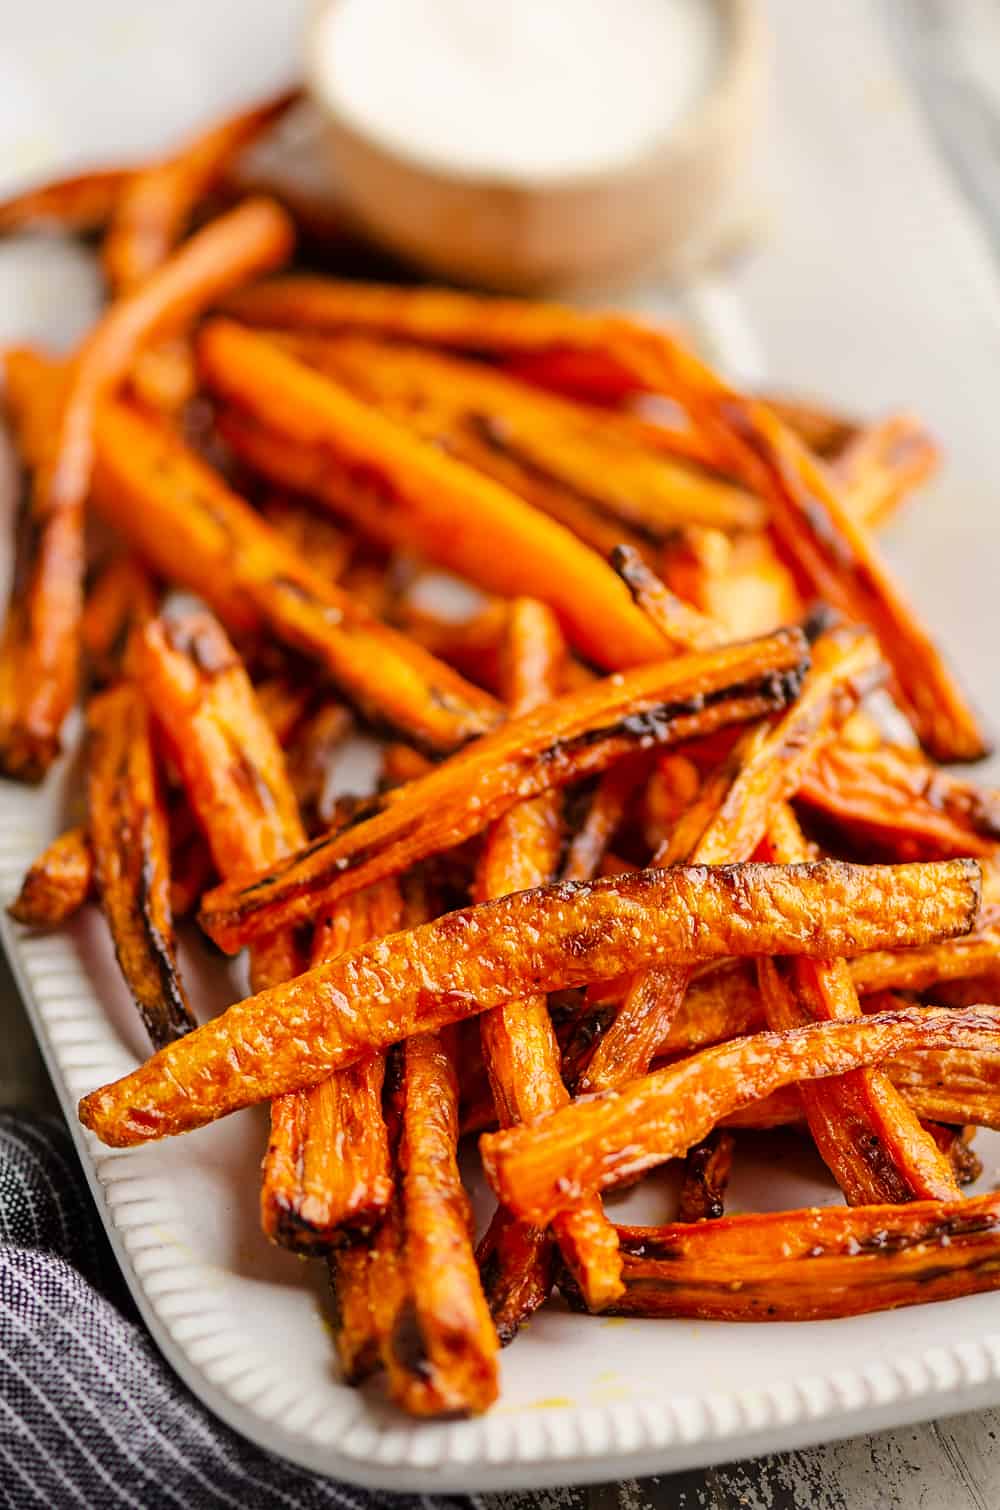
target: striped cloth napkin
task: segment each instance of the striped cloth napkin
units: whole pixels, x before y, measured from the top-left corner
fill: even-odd
[[[67,1132],[57,1120],[0,1112],[0,1506],[5,1510],[129,1507],[133,1510],[299,1510],[378,1510],[433,1510],[476,1503],[359,1490],[306,1471],[248,1443],[208,1413],[162,1360],[133,1306],[98,1221]]]

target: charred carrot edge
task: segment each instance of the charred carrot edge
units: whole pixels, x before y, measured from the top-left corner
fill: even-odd
[[[40,226],[55,226],[67,232],[83,233],[100,229],[107,223],[125,188],[134,176],[134,168],[112,168],[95,170],[33,187],[0,203],[0,236]]]
[[[308,1091],[281,1096],[272,1103],[270,1137],[263,1168],[261,1212],[263,1230],[273,1241],[300,1253],[318,1254],[370,1234],[388,1210],[395,1188],[388,1133],[381,1105],[386,1061],[378,1054],[330,1077]],[[315,965],[399,928],[401,918],[401,899],[396,881],[387,881],[347,899],[315,936],[312,961]]]
[[[83,507],[92,475],[95,412],[101,399],[123,381],[138,350],[155,337],[179,329],[211,300],[252,274],[273,267],[287,256],[291,245],[291,225],[277,206],[261,201],[247,203],[197,233],[142,288],[111,305],[73,356],[55,430],[33,479],[31,512],[36,539],[22,554],[22,577],[16,582],[0,656],[0,765],[8,774],[38,780],[59,750],[59,731],[75,695],[79,624],[82,610]]]
[[[614,669],[657,657],[657,638],[604,562],[562,527],[489,478],[444,455],[255,334],[220,320],[204,328],[198,346],[201,374],[211,389],[256,423],[285,437],[292,447],[318,448],[323,460],[322,495],[378,537],[402,540],[481,586],[504,595],[528,594],[549,603],[571,642],[597,664]],[[452,527],[457,516],[465,521],[462,531]]]
[[[21,923],[34,928],[48,928],[61,925],[76,913],[93,894],[94,876],[94,858],[86,826],[75,826],[57,837],[28,868],[17,896],[8,909],[11,916]]]
[[[190,1129],[243,1106],[316,1083],[327,1075],[416,1032],[428,1032],[541,989],[552,991],[616,977],[626,968],[769,953],[840,957],[875,948],[917,944],[970,931],[978,909],[982,874],[974,861],[930,862],[916,866],[856,867],[832,860],[801,866],[669,867],[572,885],[563,883],[480,904],[363,948],[238,1004],[111,1086],[93,1092],[80,1102],[80,1118],[106,1142],[123,1146]]]
[[[916,752],[889,746],[872,751],[853,750],[836,740],[819,753],[812,767],[805,773],[796,799],[892,859],[945,858],[951,855],[990,855],[1000,841],[1000,793],[940,771]]]
[[[184,232],[197,203],[223,175],[234,157],[280,118],[301,96],[293,89],[238,114],[229,116],[198,134],[167,159],[139,169],[129,175],[113,201],[110,222],[102,250],[103,267],[113,290],[134,289],[163,264]]]
[[[795,632],[784,632],[768,640],[637,669],[558,698],[544,708],[516,718],[412,784],[383,811],[334,839],[320,839],[299,855],[244,885],[223,885],[205,899],[200,920],[209,933],[224,949],[235,950],[255,934],[313,914],[343,894],[477,834],[516,802],[599,770],[630,751],[681,740],[782,707],[799,686],[805,643]]]
[[[560,877],[564,881],[588,881],[600,873],[600,868],[616,832],[624,817],[630,801],[649,775],[649,758],[641,755],[616,763],[600,778],[583,820],[569,841]]]
[[[731,1132],[717,1128],[686,1152],[678,1209],[678,1222],[691,1223],[718,1219],[724,1215],[724,1200],[733,1158],[734,1140]]]
[[[551,1294],[556,1272],[556,1244],[551,1233],[520,1221],[498,1205],[489,1226],[478,1245],[476,1256],[484,1291],[501,1346],[507,1346],[513,1341],[525,1320],[546,1303]]]
[[[535,994],[485,1013],[479,1022],[483,1055],[501,1125],[511,1125],[562,1105],[569,1098],[561,1076],[559,1051],[544,994]],[[548,882],[555,874],[561,850],[561,804],[556,791],[510,807],[488,834],[480,862],[476,897],[485,900]],[[545,605],[521,598],[511,605],[506,662],[506,696],[513,715],[525,714],[548,702],[559,684],[565,649],[556,621]],[[565,1258],[593,1307],[599,1308],[619,1293],[620,1279],[613,1231],[598,1207],[558,1223],[556,1234]],[[539,1271],[534,1282],[526,1274],[517,1279],[501,1270],[501,1259],[516,1256],[517,1245],[509,1239],[492,1251],[496,1295],[489,1293],[490,1308],[504,1307],[504,1330],[509,1336],[526,1314],[516,1319],[510,1306],[515,1291],[525,1300],[541,1292],[544,1272],[551,1267],[550,1238],[540,1233],[533,1244],[525,1235],[520,1245],[520,1256]]]
[[[851,1205],[920,1199],[953,1199],[959,1192],[948,1163],[935,1142],[880,1069],[861,1069],[825,1082],[799,1087],[803,1107],[815,1144]],[[757,967],[766,1023],[772,1031],[800,1027],[810,1022],[860,1018],[861,1008],[846,960],[785,960],[761,958]],[[767,857],[779,863],[797,863],[809,857],[809,848],[792,812],[785,806],[774,814],[765,845]]]
[[[386,1250],[360,1244],[353,1247],[337,1249],[328,1256],[328,1272],[331,1300],[331,1325],[336,1353],[344,1382],[353,1385],[360,1384],[382,1365],[372,1299],[374,1291],[385,1292]]]
[[[829,730],[841,704],[853,702],[880,672],[878,649],[870,636],[836,631],[816,647],[820,660],[807,677],[800,698],[765,737],[752,739],[736,750],[736,774],[730,775],[728,761],[722,768],[721,791],[709,783],[709,798],[716,811],[700,833],[701,821],[690,836],[690,848],[685,852],[672,837],[653,863],[686,862],[709,865],[747,860],[763,837],[775,808],[795,792],[802,771]],[[637,975],[612,1025],[598,1043],[578,1085],[584,1091],[608,1089],[646,1071],[690,980],[690,971],[672,969]]]
[[[917,614],[878,553],[864,524],[853,517],[827,471],[769,409],[730,389],[677,342],[623,323],[615,350],[654,386],[672,393],[729,455],[740,479],[770,505],[773,534],[820,597],[875,632],[895,676],[897,692],[925,748],[940,760],[972,760],[986,754],[988,747],[976,717]]]
[[[708,649],[725,642],[726,635],[716,621],[671,592],[640,555],[626,545],[619,545],[612,554],[610,563],[625,583],[638,607],[643,610],[667,640],[678,648],[692,651]]]
[[[991,1290],[1000,1285],[1000,1197],[993,1193],[964,1200],[918,1202],[902,1206],[879,1205],[740,1215],[705,1224],[619,1228],[625,1260],[625,1296],[612,1309],[618,1315],[667,1316],[737,1321],[810,1321],[856,1315]]]
[[[422,349],[349,338],[278,337],[283,348],[377,406],[389,405],[395,418],[431,430],[442,424],[448,437],[471,428],[484,444],[545,484],[570,492],[605,518],[620,520],[652,539],[664,539],[678,524],[692,521],[728,530],[760,528],[765,521],[764,508],[753,498],[722,479],[684,465],[637,442],[649,438],[639,424],[611,413],[595,416],[594,411],[534,391],[484,366]]]
[[[482,1289],[471,1242],[471,1213],[457,1166],[458,1090],[453,1054],[444,1035],[421,1033],[409,1038],[404,1047],[400,1160],[406,1263],[411,1292],[410,1305],[396,1318],[393,1349],[385,1357],[390,1395],[414,1415],[485,1411],[498,1394],[497,1336]],[[404,1368],[397,1367],[398,1349],[407,1331],[411,1353]]]
[[[266,622],[285,643],[314,659],[376,718],[394,723],[431,748],[451,750],[499,721],[501,711],[494,700],[426,652],[382,624],[340,588],[314,572],[257,514],[161,424],[118,403],[107,403],[99,413],[95,500],[103,516],[155,566],[199,592],[235,631]]]
[[[169,852],[166,819],[155,766],[148,708],[138,688],[126,682],[94,697],[87,708],[88,820],[98,894],[111,931],[119,964],[155,1048],[161,1048],[195,1027],[178,971],[169,896]]]
[[[995,1054],[1000,1046],[1000,1008],[981,1007],[962,1010],[913,1008],[852,1021],[814,1023],[780,1033],[761,1033],[710,1049],[615,1091],[576,1101],[530,1124],[483,1135],[479,1145],[488,1181],[501,1202],[521,1218],[542,1225],[578,1201],[686,1152],[722,1119],[786,1085],[842,1074],[872,1065],[912,1048],[961,1048]]]
[[[940,451],[932,436],[915,416],[901,412],[859,429],[837,453],[831,464],[834,476],[845,491],[846,500],[852,512],[872,527],[880,526],[894,513],[907,494],[920,485],[936,470],[940,460]]]
[[[927,748],[940,759],[975,759],[987,750],[978,722],[926,630],[877,553],[863,524],[854,519],[825,471],[782,420],[764,406],[732,390],[668,334],[612,316],[512,300],[494,300],[436,290],[362,289],[316,279],[291,280],[251,291],[235,301],[241,318],[316,330],[361,329],[490,353],[543,352],[568,348],[605,354],[629,375],[633,386],[665,394],[683,405],[706,440],[751,491],[769,503],[774,534],[821,597],[875,630],[892,667],[905,704]]]

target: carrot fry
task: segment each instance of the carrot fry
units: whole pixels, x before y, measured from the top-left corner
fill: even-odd
[[[396,1258],[395,1248],[386,1242],[386,1235],[380,1234],[380,1243],[372,1248],[364,1244],[335,1250],[328,1256],[328,1272],[332,1305],[331,1325],[338,1359],[344,1381],[352,1385],[360,1384],[380,1367],[381,1361],[372,1298],[374,1293],[387,1291],[386,1269]]]
[[[306,851],[244,885],[223,885],[205,899],[201,923],[220,946],[232,952],[258,933],[311,914],[349,891],[459,843],[482,830],[516,802],[601,770],[623,755],[655,744],[674,743],[781,707],[800,685],[804,641],[794,632],[784,632],[765,641],[637,669],[556,699],[545,708],[520,716],[407,787],[367,821],[338,836],[316,841]]]
[[[476,1249],[482,1284],[500,1343],[504,1347],[513,1341],[522,1323],[549,1300],[555,1276],[557,1248],[550,1233],[514,1218],[503,1206],[498,1206],[487,1230]]]
[[[58,751],[61,726],[75,694],[78,632],[82,608],[83,506],[91,482],[95,414],[101,399],[120,385],[139,349],[157,337],[180,329],[210,301],[255,272],[266,270],[284,259],[290,250],[291,226],[275,205],[250,201],[197,233],[140,289],[113,304],[94,327],[72,359],[56,425],[34,477],[31,503],[32,539],[21,554],[22,572],[15,585],[0,653],[0,765],[9,774],[38,781]]]
[[[301,722],[289,744],[287,758],[289,778],[308,833],[327,829],[333,818],[333,801],[327,793],[331,764],[337,752],[354,728],[354,719],[349,709],[341,703],[332,700],[324,702],[307,718]]]
[[[441,453],[252,332],[218,320],[204,328],[199,344],[200,369],[208,385],[254,424],[282,435],[296,486],[302,482],[295,454],[299,447],[319,455],[323,467],[315,480],[318,497],[353,517],[365,531],[392,544],[403,543],[487,589],[505,595],[528,594],[550,604],[569,640],[595,663],[613,669],[656,658],[660,648],[656,636],[605,563],[567,531],[502,486]]]
[[[203,131],[167,159],[138,169],[128,177],[113,201],[110,223],[102,251],[104,270],[112,287],[119,292],[137,287],[162,265],[182,237],[197,204],[223,176],[234,157],[280,118],[299,97],[299,91],[291,90],[237,115],[230,116]]]
[[[305,1254],[319,1254],[370,1233],[388,1209],[394,1189],[389,1140],[381,1105],[386,1060],[378,1054],[327,1078],[309,1091],[280,1097],[272,1104],[271,1131],[264,1167],[261,1201],[262,1225],[267,1236],[286,1247]],[[315,965],[399,928],[402,904],[395,881],[385,881],[346,900],[325,928],[318,930],[312,958]]]
[[[964,1200],[845,1208],[835,1207],[734,1216],[706,1224],[619,1228],[625,1259],[625,1295],[613,1308],[614,1314],[740,1321],[810,1321],[857,1315],[991,1290],[1000,1285],[1000,1197],[993,1193]]]
[[[544,993],[494,1008],[480,1018],[483,1056],[501,1126],[527,1120],[565,1103],[569,1097],[561,1077],[559,1052]],[[511,807],[488,833],[480,865],[476,899],[486,900],[549,882],[556,872],[561,848],[561,807],[557,791]],[[535,601],[522,599],[511,604],[506,692],[513,715],[525,714],[549,700],[558,684],[565,649],[551,611]],[[598,1309],[619,1292],[618,1264],[613,1231],[597,1207],[557,1223],[554,1235],[591,1305]],[[533,1243],[526,1233],[519,1244],[509,1239],[493,1246],[496,1298],[490,1293],[490,1305],[504,1309],[504,1332],[509,1338],[527,1313],[517,1317],[510,1308],[515,1291],[524,1301],[541,1294],[544,1274],[551,1269],[550,1237],[538,1232]],[[538,1271],[534,1280],[525,1274],[518,1279],[502,1271],[501,1259],[519,1255]]]
[[[482,365],[412,347],[380,344],[355,338],[291,337],[277,338],[284,349],[404,422],[433,432],[443,424],[449,440],[471,428],[489,449],[512,461],[517,469],[578,497],[604,517],[623,521],[651,539],[662,539],[681,522],[696,522],[728,530],[760,528],[765,513],[757,501],[728,482],[683,465],[649,448],[647,427],[611,412],[600,413],[536,392]]]
[[[433,749],[450,750],[497,722],[501,712],[491,698],[377,620],[347,594],[310,568],[261,518],[165,427],[119,403],[104,405],[97,424],[99,459],[95,480],[97,505],[104,516],[152,564],[202,595],[234,631],[250,629],[265,621],[285,643],[315,659],[373,717],[394,723]]]
[[[568,845],[561,873],[562,881],[585,881],[597,875],[613,838],[623,819],[629,803],[649,772],[649,759],[643,755],[617,762],[599,780],[585,817]]]
[[[725,643],[726,633],[717,622],[670,591],[638,554],[627,546],[618,546],[612,554],[611,564],[622,578],[636,603],[656,625],[665,638],[679,650],[704,650]]]
[[[1000,929],[992,909],[985,922],[966,938],[954,940],[948,943],[898,951],[873,951],[852,961],[850,967],[852,979],[858,991],[863,995],[885,990],[922,991],[946,981],[969,979],[988,971],[1000,962]]]
[[[756,533],[730,538],[718,531],[687,525],[665,544],[658,564],[668,588],[718,623],[725,639],[743,638],[770,631],[776,625],[801,621],[806,609],[792,572],[780,557],[768,533]]]
[[[0,236],[38,227],[54,227],[68,233],[85,233],[100,229],[107,223],[125,188],[134,176],[134,170],[125,168],[92,171],[40,185],[0,202]]]
[[[845,498],[852,513],[872,527],[878,527],[894,513],[905,496],[933,473],[941,459],[939,449],[922,424],[912,414],[893,414],[879,422],[859,429],[838,453],[832,463],[832,473],[845,491]]]
[[[627,968],[769,953],[838,957],[969,932],[978,908],[982,875],[974,861],[930,862],[917,866],[859,867],[822,860],[805,866],[671,867],[524,892],[474,906],[360,949],[234,1006],[114,1084],[92,1092],[80,1103],[80,1118],[106,1142],[122,1147],[191,1128],[261,1100],[315,1084],[327,1075],[416,1032],[428,1032],[541,989],[551,991],[614,978]]]
[[[653,862],[667,865],[680,861],[710,865],[748,860],[763,837],[775,808],[795,792],[802,771],[837,715],[838,705],[857,698],[879,671],[878,650],[870,636],[836,632],[817,645],[818,663],[807,678],[798,701],[765,736],[750,735],[721,769],[719,782],[709,782],[704,822],[702,802],[692,809],[695,825],[682,821]],[[612,1025],[601,1039],[578,1085],[582,1091],[602,1090],[623,1083],[646,1070],[687,987],[691,972],[673,969],[637,975]],[[735,763],[735,774],[730,775],[729,764]]]
[[[88,818],[98,894],[110,926],[118,961],[155,1049],[192,1030],[195,1025],[178,972],[169,895],[169,852],[166,819],[155,767],[148,708],[138,688],[124,682],[92,699],[88,709]]]
[[[863,1069],[824,1082],[800,1087],[803,1108],[817,1148],[851,1205],[915,1199],[951,1199],[959,1193],[949,1165],[935,1142],[880,1069]],[[756,964],[767,1024],[773,1030],[800,1027],[810,1022],[860,1018],[861,1008],[846,960],[785,960],[762,957]],[[768,857],[779,863],[798,863],[808,858],[809,849],[791,811],[786,806],[775,813],[765,846]]]
[[[781,1033],[762,1033],[704,1051],[676,1065],[632,1082],[628,1087],[577,1101],[532,1123],[485,1135],[479,1140],[485,1172],[497,1197],[519,1217],[542,1225],[578,1201],[684,1153],[725,1117],[785,1085],[844,1073],[878,1063],[909,1048],[963,1048],[993,1054],[1000,1048],[1000,1008],[980,1007],[963,1010],[912,1008],[856,1020],[815,1023]]]
[[[331,518],[284,494],[273,494],[261,505],[261,511],[272,528],[304,559],[330,582],[340,581],[348,567],[357,542]]]
[[[734,1141],[732,1134],[717,1127],[701,1141],[687,1150],[679,1202],[677,1222],[690,1223],[717,1219],[723,1217],[725,1191],[731,1169]]]
[[[498,1395],[497,1336],[481,1286],[471,1241],[471,1214],[457,1166],[458,1091],[453,1052],[444,1035],[432,1032],[411,1036],[405,1044],[400,1155],[406,1260],[411,1296],[393,1324],[393,1348],[385,1357],[390,1395],[415,1415],[484,1411]],[[404,1367],[398,1367],[399,1354],[405,1338]]]
[[[75,914],[94,893],[94,857],[86,827],[78,826],[68,830],[55,839],[32,864],[26,873],[17,897],[9,906],[8,911],[18,922],[34,928],[49,928],[59,926]]]
[[[114,557],[101,569],[86,595],[81,624],[82,644],[95,676],[101,681],[110,680],[120,670],[125,652],[133,637],[133,633],[155,615],[157,594],[149,575],[139,561],[127,554]]]
[[[819,752],[813,765],[804,773],[797,799],[847,832],[854,839],[872,847],[882,857],[898,859],[943,858],[953,855],[987,856],[993,852],[1000,841],[1000,791],[981,787],[939,770],[918,752],[888,745],[873,751],[852,750],[841,741],[833,741]]]

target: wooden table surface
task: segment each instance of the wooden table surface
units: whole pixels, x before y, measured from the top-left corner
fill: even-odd
[[[967,474],[975,467],[978,447],[996,445],[996,376],[986,411],[935,378],[929,363],[911,368],[879,328],[880,313],[899,330],[909,296],[929,345],[961,355],[971,395],[978,373],[995,375],[1000,348],[1000,2],[991,0],[886,0],[880,7],[853,0],[816,8],[794,0],[770,0],[775,36],[779,152],[762,197],[775,203],[781,256],[764,249],[715,288],[704,288],[691,305],[722,360],[744,374],[815,386],[846,403],[883,406],[890,399],[912,400],[960,450]],[[482,1497],[482,1504],[510,1510],[737,1510],[1000,1510],[1000,1411],[988,1411],[702,1471],[578,1489]],[[54,1098],[6,965],[0,958],[0,1104],[55,1112]],[[889,237],[900,271],[854,328],[838,313],[879,275],[880,237]],[[989,689],[996,636],[979,655],[971,636],[966,651],[981,694]],[[962,325],[948,294],[948,257],[960,283]],[[923,296],[913,268],[925,270],[932,297]],[[831,173],[816,172],[825,140]],[[870,215],[858,197],[863,189],[870,195]]]

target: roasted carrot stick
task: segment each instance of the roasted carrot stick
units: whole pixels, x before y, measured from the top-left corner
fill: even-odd
[[[619,1228],[625,1260],[625,1296],[612,1309],[619,1315],[681,1317],[737,1321],[809,1321],[856,1315],[991,1290],[1000,1285],[1000,1197],[992,1193],[966,1200],[928,1201],[901,1206],[833,1207],[735,1216],[707,1224]]]
[[[381,1106],[386,1061],[377,1054],[327,1078],[310,1091],[278,1097],[272,1105],[271,1130],[264,1166],[261,1199],[262,1225],[267,1237],[300,1253],[319,1254],[369,1234],[386,1213],[393,1195],[394,1183],[388,1134]],[[399,928],[402,904],[395,881],[387,880],[344,901],[329,923],[318,931],[311,961],[316,965]]]
[[[550,604],[569,640],[597,664],[613,669],[656,658],[658,640],[605,563],[571,534],[500,485],[439,452],[250,331],[218,320],[205,328],[199,343],[201,374],[212,389],[252,421],[282,436],[291,448],[319,449],[322,459],[322,501],[331,501],[378,538],[405,543],[487,589],[506,595],[529,594]],[[301,481],[296,467],[293,484]]]
[[[724,1215],[724,1198],[732,1163],[734,1140],[730,1132],[717,1128],[687,1150],[679,1200],[678,1223],[690,1223],[718,1219]]]
[[[611,564],[622,578],[636,603],[656,625],[667,641],[684,650],[705,650],[724,643],[727,637],[724,630],[715,619],[692,606],[669,589],[637,552],[626,546],[618,546],[611,556]]]
[[[816,1146],[852,1206],[887,1201],[954,1198],[959,1193],[949,1164],[934,1141],[880,1069],[859,1069],[851,1074],[799,1088],[804,1110]],[[762,957],[758,962],[758,975],[767,1025],[774,1030],[799,1027],[811,1022],[860,1018],[860,1003],[846,960],[782,960]],[[774,814],[765,846],[769,858],[788,865],[808,858],[809,848],[791,811],[786,806]]]
[[[118,555],[103,565],[87,589],[81,624],[81,640],[91,671],[99,681],[109,680],[120,669],[124,653],[135,631],[155,615],[157,594],[152,579],[141,562],[129,555]]]
[[[523,892],[465,909],[327,963],[291,982],[248,999],[148,1061],[133,1074],[82,1099],[81,1119],[106,1142],[123,1146],[190,1129],[243,1106],[316,1083],[327,1075],[416,1032],[433,1032],[454,1021],[520,998],[533,989],[555,990],[614,978],[627,968],[732,956],[803,953],[820,958],[848,956],[873,948],[920,943],[970,931],[979,906],[980,870],[974,861],[931,862],[917,866],[861,867],[825,860],[804,866],[671,867]]]
[[[781,707],[798,688],[804,651],[803,638],[791,631],[754,644],[643,667],[563,696],[546,707],[515,719],[415,782],[371,818],[337,837],[317,841],[305,851],[246,885],[223,885],[204,900],[202,924],[221,947],[232,951],[260,932],[312,914],[339,896],[473,836],[517,802],[599,770],[633,750],[692,737]]]
[[[568,1095],[561,1077],[559,1052],[544,993],[504,1005],[484,1014],[479,1023],[483,1056],[501,1126],[529,1119],[566,1102]],[[488,833],[480,863],[476,896],[481,901],[549,882],[554,877],[561,850],[561,807],[558,792],[549,792],[508,809]],[[507,661],[507,700],[513,716],[526,714],[549,701],[558,686],[564,655],[563,640],[550,610],[532,600],[520,599],[511,605]],[[613,1231],[597,1206],[556,1225],[555,1235],[590,1304],[598,1309],[619,1292],[618,1261]],[[495,1322],[503,1338],[509,1341],[526,1315],[509,1310],[511,1300],[541,1293],[544,1274],[551,1269],[548,1235],[537,1232],[533,1245],[527,1234],[520,1245],[521,1255],[539,1270],[535,1282],[500,1272],[495,1277],[496,1293],[489,1296]],[[501,1243],[486,1238],[496,1269],[518,1246],[509,1239]]]
[[[584,819],[568,844],[561,874],[563,881],[588,880],[599,874],[601,865],[616,831],[622,822],[630,801],[649,774],[649,758],[641,755],[616,763],[600,778]]]
[[[83,506],[91,481],[95,416],[100,400],[122,383],[137,352],[156,337],[179,329],[213,299],[251,274],[274,266],[289,254],[291,240],[290,224],[274,204],[250,201],[196,234],[140,289],[113,304],[94,327],[72,359],[54,430],[34,477],[31,504],[33,539],[21,554],[22,573],[16,581],[0,655],[0,764],[9,774],[39,780],[58,751],[60,728],[75,694],[78,633],[82,606]]]
[[[119,402],[102,406],[97,428],[99,454],[95,481],[96,502],[103,516],[153,565],[203,595],[233,630],[246,630],[266,622],[285,643],[317,660],[338,683],[375,718],[395,724],[432,748],[450,750],[499,721],[500,709],[487,694],[471,686],[449,668],[378,621],[346,593],[317,573],[165,426]]]
[[[680,824],[654,859],[659,864],[683,862],[712,865],[749,859],[764,835],[774,810],[797,789],[800,773],[830,729],[840,704],[856,698],[879,672],[878,650],[870,636],[836,633],[817,646],[818,663],[808,677],[798,701],[764,737],[755,737],[740,745],[731,760],[722,765],[718,787],[710,782],[706,805],[696,804],[690,821]],[[601,1039],[579,1083],[581,1090],[603,1090],[623,1083],[646,1070],[687,987],[691,973],[682,969],[639,974],[634,980],[613,1024]]]
[[[87,830],[84,826],[76,826],[66,831],[53,841],[32,864],[26,874],[17,897],[8,908],[11,916],[21,923],[38,929],[60,926],[76,913],[92,895],[94,879],[94,857]]]
[[[874,850],[881,857],[900,859],[934,858],[961,855],[987,856],[1000,844],[1000,792],[942,772],[918,752],[887,745],[873,751],[854,750],[836,739],[819,752],[813,765],[804,773],[797,799],[844,830],[853,840]]]
[[[924,991],[945,981],[968,979],[988,971],[1000,961],[1000,930],[993,912],[968,938],[912,950],[874,951],[852,961],[850,967],[852,979],[859,992],[864,995],[883,990]]]
[[[994,1054],[1000,1046],[1000,1007],[979,1007],[961,1010],[913,1008],[875,1015],[862,1020],[815,1023],[781,1033],[761,1033],[713,1048],[615,1091],[579,1100],[532,1123],[482,1136],[480,1147],[488,1180],[501,1201],[520,1217],[542,1225],[579,1200],[680,1155],[706,1135],[721,1119],[786,1085],[841,1074],[871,1065],[912,1048],[962,1048]]]
[[[894,513],[905,496],[932,475],[940,460],[939,448],[919,420],[906,412],[888,416],[882,421],[860,428],[837,453],[831,464],[833,475],[845,492],[845,499],[852,513],[872,527],[878,527]]]
[[[57,228],[68,233],[85,233],[102,228],[108,221],[125,188],[134,176],[134,170],[127,168],[97,169],[40,185],[0,202],[0,236],[40,226]]]
[[[364,1244],[335,1250],[328,1257],[328,1270],[332,1305],[331,1328],[343,1379],[347,1384],[358,1385],[377,1370],[381,1364],[373,1304],[373,1294],[387,1290],[385,1270],[386,1254],[390,1254],[388,1261],[395,1266],[396,1258],[395,1244],[389,1249],[385,1229],[388,1224],[384,1222],[377,1243],[371,1246]]]
[[[236,155],[271,126],[296,102],[300,93],[294,89],[234,116],[230,116],[202,131],[168,158],[138,169],[128,177],[113,202],[110,224],[102,251],[104,270],[113,289],[121,291],[138,286],[162,265],[184,233],[197,204],[220,179]]]
[[[159,1048],[195,1027],[178,971],[169,896],[169,849],[165,814],[155,766],[149,712],[140,690],[128,681],[93,697],[88,708],[88,827],[94,855],[97,890],[111,930],[118,962],[155,1048]]]

